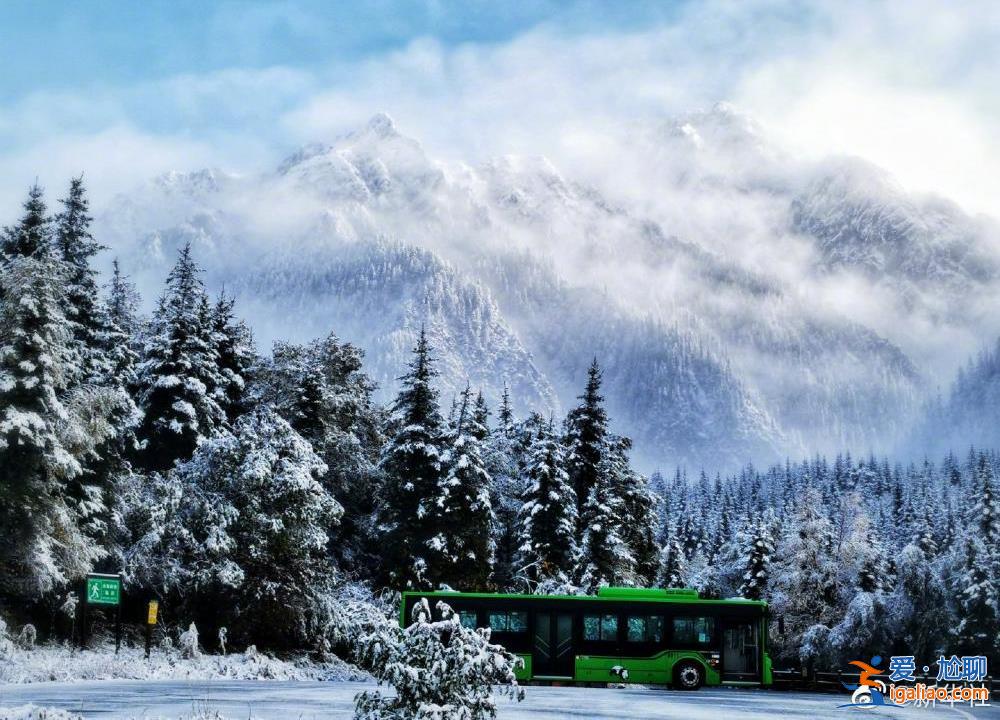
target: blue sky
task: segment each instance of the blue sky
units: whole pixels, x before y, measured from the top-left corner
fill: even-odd
[[[430,2],[377,0],[369,2],[197,2],[190,0],[97,1],[80,3],[48,0],[16,0],[0,5],[0,60],[6,72],[0,77],[0,100],[8,101],[40,89],[58,90],[89,84],[128,84],[181,74],[198,74],[235,67],[259,69],[276,66],[306,68],[356,60],[403,47],[417,37],[433,37],[446,45],[502,42],[543,23],[566,33],[638,29],[668,20],[676,10],[677,2],[628,2],[622,3],[521,1],[517,2]]]
[[[1000,194],[1000,142],[993,131],[1000,119],[1000,98],[994,87],[1000,70],[1000,5],[989,0],[884,2],[876,0],[702,0],[686,2],[288,2],[94,1],[77,3],[13,0],[0,4],[0,210],[8,214],[33,178],[60,184],[67,175],[86,170],[97,200],[166,170],[217,166],[244,172],[262,172],[301,143],[329,139],[383,110],[438,156],[476,162],[498,153],[547,154],[565,166],[605,132],[645,119],[674,115],[727,100],[748,112],[796,152],[858,154],[890,169],[910,188],[943,192],[976,210],[989,209]]]

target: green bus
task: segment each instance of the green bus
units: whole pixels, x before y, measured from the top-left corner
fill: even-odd
[[[471,628],[491,628],[491,640],[522,658],[525,665],[516,673],[519,681],[582,683],[621,682],[670,685],[687,690],[720,684],[770,686],[773,672],[768,654],[768,613],[765,601],[701,599],[695,589],[602,588],[594,596],[501,594],[444,591],[403,593],[400,622],[408,625],[414,603],[425,597],[433,608],[437,601],[445,601],[458,615],[462,624]]]

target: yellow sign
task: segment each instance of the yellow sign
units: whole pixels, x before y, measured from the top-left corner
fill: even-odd
[[[148,603],[148,608],[147,625],[157,625],[158,607],[158,601],[154,600]]]

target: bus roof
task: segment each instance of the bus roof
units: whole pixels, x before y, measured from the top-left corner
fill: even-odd
[[[438,598],[459,597],[493,599],[515,599],[536,600],[544,598],[579,601],[626,601],[668,603],[694,603],[710,605],[755,606],[766,608],[767,602],[740,598],[722,599],[702,599],[696,590],[688,588],[674,589],[603,587],[598,589],[598,595],[568,595],[560,594],[538,595],[515,593],[494,593],[464,592],[449,590],[427,591],[404,591],[402,595],[404,600],[410,596],[433,597]]]

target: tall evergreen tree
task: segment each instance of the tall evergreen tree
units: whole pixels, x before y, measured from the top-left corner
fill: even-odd
[[[92,266],[93,259],[103,248],[94,238],[90,229],[92,219],[89,213],[89,203],[81,177],[72,179],[67,197],[60,200],[63,209],[55,216],[54,245],[60,258],[65,265],[67,274],[67,290],[64,300],[66,318],[73,330],[73,338],[79,354],[83,376],[78,381],[96,385],[105,385],[114,382],[112,362],[109,356],[109,320],[105,309],[101,304],[96,279],[97,273]]]
[[[498,426],[501,431],[508,431],[513,425],[514,420],[513,411],[511,405],[508,383],[504,380],[500,405],[498,413]]]
[[[589,496],[583,510],[587,519],[583,531],[583,540],[581,548],[581,586],[593,591],[602,586],[613,585],[627,585],[633,582],[635,562],[631,550],[622,534],[622,499],[615,494],[615,487],[599,475],[598,480],[591,487]],[[605,475],[610,472],[606,466],[601,469]]]
[[[270,405],[309,442],[329,468],[321,482],[346,510],[338,527],[330,531],[330,551],[346,570],[371,573],[374,569],[378,543],[373,535],[371,517],[380,503],[378,470],[379,454],[385,441],[383,433],[383,410],[374,403],[375,385],[363,370],[363,351],[332,334],[304,345],[277,343],[269,360],[262,362],[249,394],[255,403]]]
[[[743,548],[744,572],[739,590],[740,596],[752,600],[761,600],[767,597],[771,558],[774,550],[770,524],[765,517],[753,525],[752,531],[748,533],[747,542]]]
[[[829,628],[839,620],[839,604],[837,577],[840,560],[834,553],[834,530],[830,521],[822,512],[821,494],[816,488],[808,488],[802,495],[797,513],[788,524],[776,555],[779,559],[774,568],[772,597],[776,612],[784,614],[786,635],[776,640],[781,652],[795,656],[804,636],[811,626],[821,624]]]
[[[433,534],[429,541],[429,580],[463,590],[484,589],[492,571],[494,556],[492,530],[495,521],[489,495],[491,479],[484,465],[481,439],[486,435],[471,397],[471,389],[467,386],[461,395],[455,427],[447,439],[447,451],[442,463],[446,469],[438,485],[431,503],[430,517]]]
[[[139,437],[143,445],[138,462],[148,470],[167,470],[177,461],[190,458],[198,444],[224,422],[225,414],[212,392],[218,385],[217,354],[212,342],[207,297],[199,276],[200,271],[193,258],[189,243],[180,252],[178,260],[167,279],[167,288],[160,301],[144,351],[137,382],[139,403],[145,416],[139,430]]]
[[[631,574],[628,578],[629,584],[644,586],[656,581],[659,564],[660,549],[657,544],[656,537],[658,512],[656,499],[650,490],[646,478],[633,470],[629,462],[630,440],[624,437],[610,436],[601,481],[611,484],[611,495],[618,498],[618,510],[619,534],[627,547],[631,561]]]
[[[51,227],[42,189],[36,182],[29,190],[29,196],[23,204],[24,213],[18,225],[5,228],[0,246],[0,253],[9,257],[37,257],[51,253]]]
[[[1000,636],[1000,605],[998,601],[998,589],[990,568],[989,551],[980,538],[967,534],[960,549],[956,588],[958,595],[959,624],[956,630],[956,645],[959,652],[970,654],[987,654],[993,662],[999,660],[998,655],[998,640]]]
[[[256,356],[251,332],[244,322],[237,320],[234,312],[235,298],[226,296],[223,291],[219,297],[212,311],[211,318],[212,339],[217,355],[217,363],[218,385],[215,389],[215,399],[225,413],[228,422],[232,423],[249,409],[246,391]]]
[[[900,570],[897,584],[888,603],[893,626],[892,632],[897,642],[897,650],[920,657],[934,657],[944,653],[954,622],[947,591],[940,575],[940,564],[934,562],[924,544],[917,540],[906,545],[899,554],[898,563]],[[927,538],[929,534],[921,532],[919,537]]]
[[[426,333],[421,329],[408,372],[400,378],[401,388],[393,405],[390,420],[391,436],[382,453],[380,467],[384,477],[383,504],[379,525],[382,533],[384,571],[387,582],[394,588],[427,588],[434,581],[430,574],[428,541],[438,533],[432,522],[434,516],[431,505],[443,475],[442,450],[443,421],[440,413],[438,392],[432,384],[438,372],[434,368]]]
[[[658,585],[664,588],[681,588],[686,585],[687,575],[687,562],[680,537],[674,529],[670,528],[666,533],[666,541],[661,552]]]
[[[495,549],[494,581],[500,588],[514,587],[517,581],[516,553],[519,546],[518,519],[527,478],[524,457],[528,450],[521,441],[520,435],[511,415],[507,417],[507,424],[504,424],[502,404],[498,425],[486,438],[484,459],[492,481],[490,490],[491,502],[496,520],[493,533]]]
[[[63,313],[66,273],[49,249],[44,202],[37,184],[30,192],[21,224],[5,231],[4,253],[0,261],[0,527],[4,528],[5,540],[0,546],[0,586],[18,597],[35,597],[87,572],[102,552],[83,536],[81,506],[67,502],[67,484],[82,475],[81,458],[88,448],[87,435],[74,412],[62,400],[78,370],[71,342],[71,328]],[[93,506],[100,503],[99,493],[87,492]]]
[[[592,511],[598,511],[602,508],[599,502],[590,503],[592,493],[600,478],[600,467],[606,453],[606,443],[608,431],[608,420],[600,391],[602,376],[596,357],[588,370],[588,378],[584,392],[579,398],[581,403],[569,413],[566,420],[565,445],[567,449],[567,471],[577,499],[577,513],[578,517],[577,538],[582,543],[586,527],[594,520],[588,514],[588,502]],[[606,494],[606,489],[599,494]]]
[[[134,389],[139,356],[136,347],[139,330],[139,322],[136,310],[142,300],[134,284],[121,271],[119,262],[116,258],[113,262],[112,276],[106,287],[106,304],[108,319],[108,330],[107,343],[111,360],[111,371],[124,388]]]
[[[549,581],[566,582],[575,576],[579,558],[575,539],[576,527],[576,500],[566,472],[564,451],[550,428],[535,440],[530,449],[527,470],[528,484],[518,516],[518,548],[515,560],[519,575],[534,583]]]

